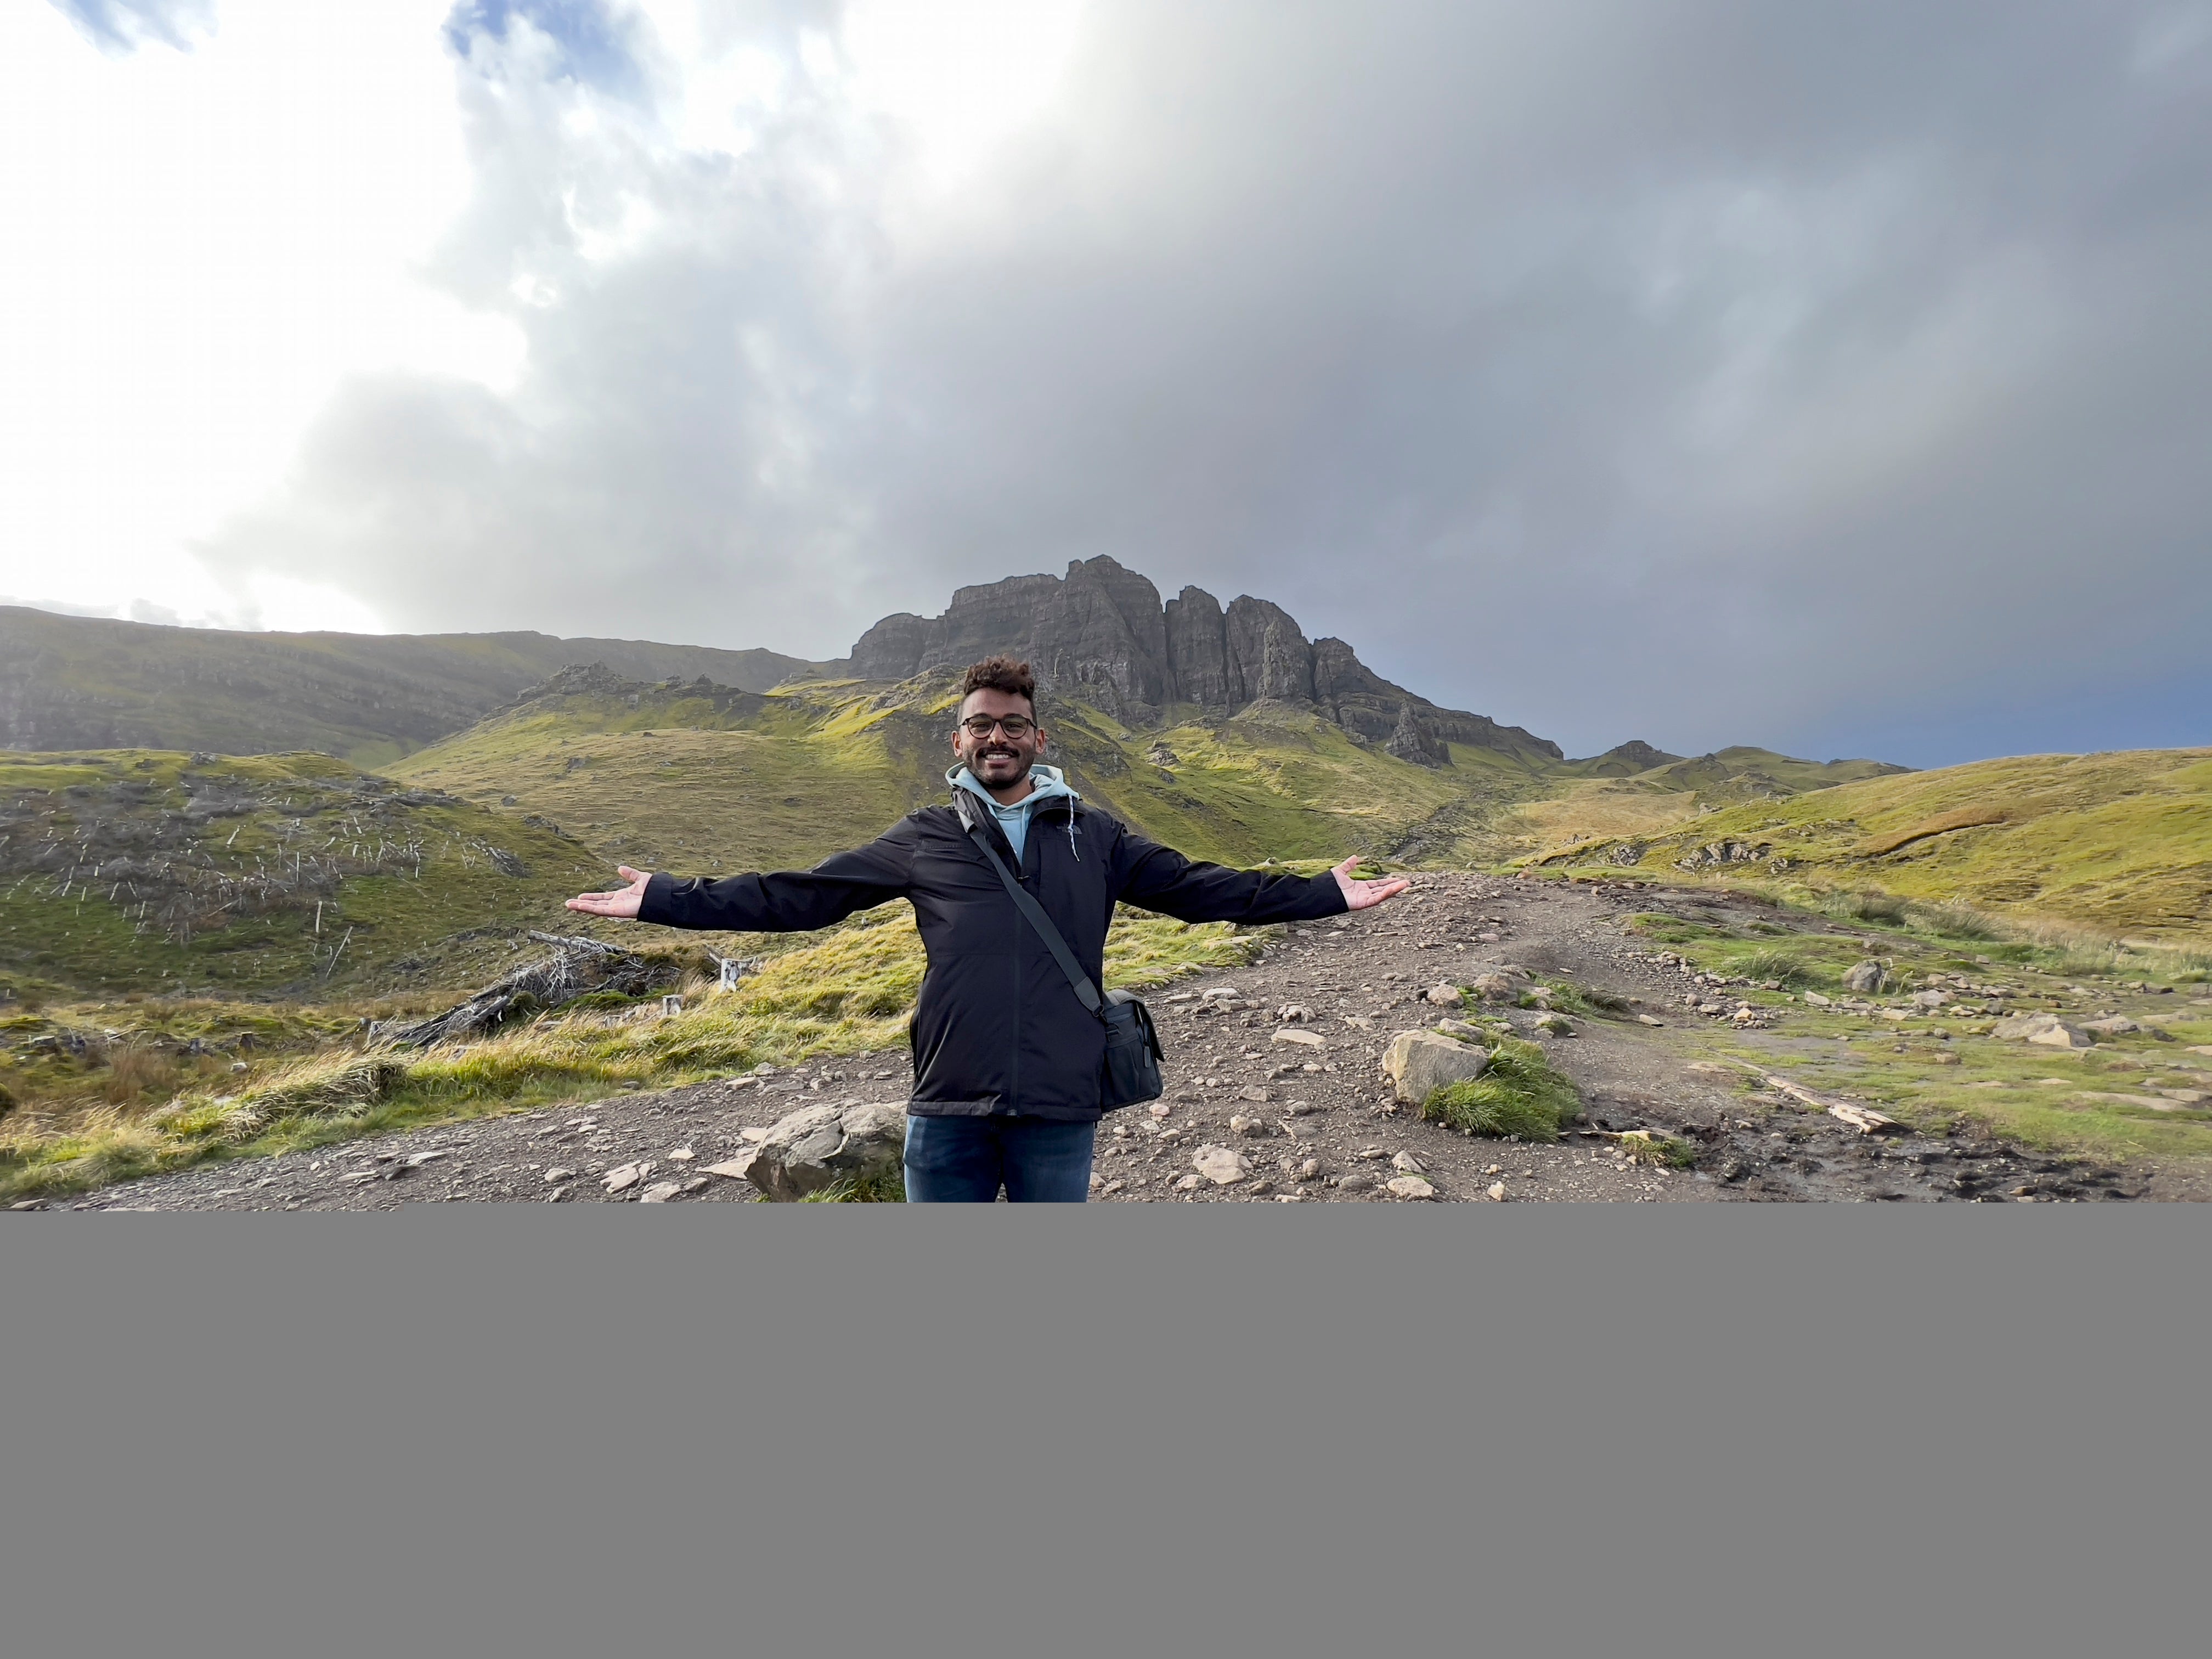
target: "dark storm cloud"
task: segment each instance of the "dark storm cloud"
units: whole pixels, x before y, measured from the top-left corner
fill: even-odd
[[[1735,740],[1931,763],[2001,749],[2211,739],[2212,327],[2203,297],[2212,222],[2212,13],[2201,7],[2051,4],[1141,5],[1096,7],[1057,102],[1012,160],[952,206],[914,207],[895,137],[804,74],[741,158],[672,147],[647,113],[578,138],[555,52],[479,37],[466,71],[480,191],[441,269],[457,292],[514,312],[531,336],[530,374],[512,397],[415,380],[355,386],[325,415],[285,496],[227,535],[217,558],[332,571],[401,626],[535,626],[835,654],[879,613],[939,608],[951,587],[1108,551],[1160,582],[1267,595],[1425,695],[1530,726],[1583,753],[1635,735],[1682,750]],[[649,203],[655,224],[625,251],[586,257],[628,200]],[[792,15],[750,7],[731,24],[792,55]]]

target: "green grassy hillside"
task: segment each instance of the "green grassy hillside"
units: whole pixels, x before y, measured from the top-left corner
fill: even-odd
[[[520,927],[568,927],[560,900],[599,877],[605,862],[551,830],[432,792],[413,791],[319,754],[220,758],[124,750],[91,755],[0,755],[0,1001],[44,994],[187,990],[220,995],[344,995],[356,987],[467,980]]]
[[[28,750],[143,747],[250,755],[313,749],[374,766],[462,728],[570,664],[600,663],[635,679],[708,678],[726,684],[763,690],[811,665],[766,650],[732,651],[630,641],[557,638],[532,632],[435,635],[245,633],[58,616],[28,608],[0,605],[0,746]]]
[[[605,854],[636,866],[700,872],[803,866],[884,828],[907,810],[944,798],[953,683],[891,688],[857,682],[799,684],[760,696],[715,688],[630,686],[603,676],[569,675],[534,698],[406,758],[391,769],[407,782],[554,822]],[[1468,856],[1469,836],[1503,807],[1548,787],[1540,766],[1489,750],[1455,748],[1452,768],[1428,768],[1399,759],[1310,712],[1260,707],[1232,720],[1171,711],[1164,727],[1134,732],[1095,708],[1063,703],[1048,711],[1052,756],[1088,799],[1192,855],[1240,865],[1364,854],[1426,861]]]
[[[1535,861],[1555,867],[1589,866],[1618,873],[1742,873],[1783,879],[1817,893],[1868,888],[1931,903],[1957,903],[2023,922],[2056,923],[2144,943],[2198,945],[2212,942],[2212,749],[2012,757],[1924,773],[1871,779],[1783,801],[1741,805],[1647,837],[1603,834],[1542,855]]]

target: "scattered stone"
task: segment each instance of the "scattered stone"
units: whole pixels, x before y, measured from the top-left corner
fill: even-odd
[[[574,1178],[576,1172],[568,1169],[555,1167],[548,1168],[544,1173],[543,1181],[550,1185]]]
[[[651,1164],[624,1164],[606,1173],[603,1179],[603,1187],[610,1194],[624,1191],[641,1182]]]
[[[1399,1199],[1411,1200],[1432,1200],[1436,1195],[1436,1189],[1429,1181],[1419,1176],[1409,1175],[1396,1177],[1386,1182],[1386,1189]]]
[[[1949,994],[1939,989],[1929,989],[1914,993],[1910,1000],[1917,1006],[1931,1010],[1942,1008],[1949,1000]]]
[[[1832,1000],[1817,992],[1808,992],[1802,994],[1802,1001],[1808,1006],[1819,1007],[1830,1007],[1834,1006]]]
[[[1148,1113],[1156,1119],[1164,1119],[1170,1115],[1172,1109],[1166,1100],[1155,1100],[1148,1104]]]
[[[672,1162],[691,1162],[695,1157],[695,1149],[688,1145],[670,1151],[666,1155]]]
[[[1487,1197],[1495,1201],[1503,1201],[1507,1198],[1508,1190],[1503,1182],[1493,1182],[1486,1190]]]
[[[1358,1192],[1373,1189],[1378,1184],[1373,1176],[1359,1172],[1351,1172],[1339,1178],[1335,1184],[1339,1191]]]
[[[1396,1101],[1402,1104],[1422,1105],[1437,1088],[1480,1078],[1488,1069],[1489,1055],[1480,1048],[1427,1031],[1408,1031],[1395,1036],[1384,1054],[1381,1068],[1393,1084]]]
[[[1311,1009],[1303,1005],[1289,1004],[1279,1007],[1275,1012],[1275,1018],[1279,1022],[1296,1024],[1310,1023],[1315,1017]]]
[[[1577,1035],[1576,1028],[1565,1015],[1553,1012],[1546,1012],[1534,1023],[1535,1030],[1547,1035],[1562,1037],[1571,1037]]]
[[[1463,1006],[1466,999],[1459,988],[1448,984],[1437,984],[1425,994],[1426,1001],[1435,1006],[1455,1007]]]
[[[1267,1088],[1254,1085],[1241,1089],[1236,1097],[1238,1101],[1253,1103],[1265,1103],[1273,1100],[1273,1091]]]
[[[1198,1190],[1204,1183],[1203,1177],[1194,1173],[1185,1175],[1174,1183],[1176,1190],[1188,1192]]]
[[[902,1103],[844,1101],[806,1107],[780,1120],[742,1160],[744,1177],[771,1201],[794,1201],[841,1182],[888,1179],[899,1174],[903,1155],[905,1111]]]
[[[1295,1173],[1297,1180],[1308,1182],[1318,1179],[1322,1172],[1322,1166],[1318,1159],[1308,1158],[1299,1164]]]
[[[1425,1166],[1412,1154],[1401,1150],[1394,1155],[1391,1160],[1393,1169],[1403,1174],[1419,1175],[1425,1172]]]
[[[1207,1145],[1200,1147],[1193,1156],[1193,1164],[1195,1173],[1218,1186],[1227,1186],[1246,1178],[1252,1173],[1249,1163],[1243,1155],[1230,1148]]]
[[[2048,1012],[2020,1015],[1996,1023],[1990,1035],[2002,1040],[2019,1040],[2039,1046],[2079,1050],[2092,1047],[2092,1040],[2085,1031],[2070,1025]]]
[[[1273,1041],[1322,1049],[1328,1046],[1326,1039],[1321,1034],[1298,1026],[1285,1026],[1273,1032]]]
[[[665,1203],[683,1191],[684,1183],[672,1179],[651,1184],[645,1188],[638,1200],[641,1203]]]
[[[1264,1121],[1237,1115],[1230,1118],[1228,1127],[1232,1133],[1249,1138],[1261,1138],[1268,1133],[1268,1127]]]
[[[1504,972],[1490,972],[1477,976],[1471,981],[1470,989],[1484,1001],[1503,1001],[1513,999],[1516,994],[1512,980]]]
[[[1847,990],[1863,994],[1877,994],[1883,991],[1890,981],[1887,969],[1879,961],[1867,958],[1854,965],[1844,976],[1843,984]]]
[[[2143,1030],[2137,1023],[2124,1016],[2116,1015],[2087,1023],[2083,1028],[2087,1032],[2107,1036],[2136,1034]]]

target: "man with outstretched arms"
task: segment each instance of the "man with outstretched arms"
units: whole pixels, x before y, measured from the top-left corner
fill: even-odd
[[[868,846],[834,855],[809,872],[686,879],[621,867],[627,887],[568,900],[575,911],[687,928],[736,932],[812,931],[897,897],[911,901],[928,959],[910,1033],[915,1073],[903,1159],[908,1200],[993,1202],[1003,1187],[1010,1201],[1081,1202],[1087,1197],[1096,1122],[1103,1114],[1101,1073],[1106,1033],[987,859],[997,859],[1040,905],[1095,987],[1115,903],[1124,902],[1185,921],[1255,924],[1315,919],[1382,903],[1409,884],[1402,879],[1354,880],[1355,858],[1319,878],[1235,870],[1192,860],[1138,834],[1082,799],[1049,764],[1030,665],[997,656],[967,670],[952,736],[951,803],[914,811]]]

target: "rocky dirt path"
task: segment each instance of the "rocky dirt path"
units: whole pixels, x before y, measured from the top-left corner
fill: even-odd
[[[1255,964],[1187,981],[1151,998],[1169,1054],[1164,1115],[1138,1107],[1102,1124],[1093,1198],[1107,1201],[1404,1201],[1408,1190],[1427,1201],[2039,1200],[2142,1197],[2147,1177],[1962,1135],[1873,1137],[1779,1095],[1747,1096],[1741,1069],[1703,1057],[1706,1026],[1682,1010],[1682,981],[1619,925],[1626,914],[1723,903],[1791,923],[1747,898],[1435,874],[1381,910],[1280,931]],[[784,1114],[814,1101],[903,1099],[907,1056],[899,1052],[839,1059],[684,1089],[638,1093],[140,1180],[53,1206],[82,1209],[386,1209],[420,1202],[728,1202],[756,1196],[743,1179],[714,1172]],[[1536,1011],[1504,1012],[1583,1091],[1586,1115],[1557,1146],[1468,1139],[1393,1105],[1378,1063],[1390,1036],[1455,1012],[1422,1000],[1430,988],[1504,969],[1570,981],[1625,1001],[1620,1018],[1577,1020],[1571,1037],[1540,1032]],[[1696,1168],[1663,1170],[1629,1163],[1618,1133],[1648,1127],[1694,1144]],[[1293,1026],[1275,1016],[1293,1003],[1311,1015]]]

